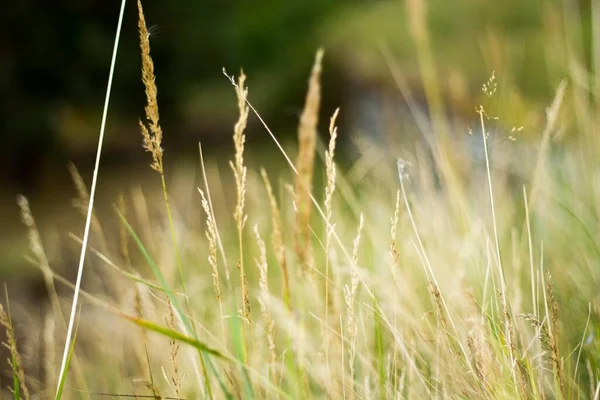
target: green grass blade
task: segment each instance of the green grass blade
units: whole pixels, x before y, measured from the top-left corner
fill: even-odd
[[[77,324],[73,333],[73,336],[69,350],[66,360],[64,372],[61,376],[58,386],[57,392],[54,400],[61,400],[67,375],[74,352],[77,336],[79,323],[80,319],[77,317]]]
[[[235,305],[234,303],[231,321],[231,329],[235,350],[235,354],[240,366],[242,373],[244,385],[244,389],[246,393],[246,398],[255,398],[250,378],[249,378],[246,364],[247,360],[245,343],[243,336],[239,315],[235,310]]]
[[[16,367],[16,360],[14,356],[12,356],[11,359],[12,363],[13,377],[13,393],[14,397],[16,400],[20,400],[21,399],[20,390],[20,383]]]

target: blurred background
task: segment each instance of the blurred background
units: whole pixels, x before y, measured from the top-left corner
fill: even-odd
[[[355,138],[401,138],[417,124],[419,115],[457,121],[457,135],[464,136],[469,122],[477,117],[473,108],[481,102],[481,86],[494,71],[499,81],[497,111],[507,117],[507,128],[524,126],[520,140],[527,142],[540,137],[547,107],[559,82],[567,76],[582,78],[578,85],[595,86],[594,77],[576,71],[596,68],[592,50],[592,2],[581,0],[426,0],[274,0],[184,1],[143,2],[156,70],[166,161],[196,169],[198,157],[197,143],[201,140],[209,158],[229,160],[232,150],[231,135],[237,112],[234,92],[222,69],[234,75],[244,68],[252,102],[280,138],[293,142],[316,49],[325,47],[322,120],[326,122],[337,106],[342,108],[340,127],[342,140],[349,143]],[[57,232],[82,229],[83,221],[71,203],[76,194],[67,166],[72,161],[78,168],[88,186],[90,182],[120,1],[58,0],[51,2],[32,1],[4,2],[0,9],[0,201],[0,274],[11,280],[38,271],[24,261],[28,241],[14,200],[20,192],[28,197],[40,229],[52,246],[62,241]],[[140,77],[136,3],[131,0],[127,7],[114,81],[99,186],[99,204],[109,210],[119,192],[152,176],[136,122],[143,115],[144,92]],[[249,145],[268,156],[273,152],[264,130],[253,120],[248,131]],[[326,123],[320,125],[326,135]]]

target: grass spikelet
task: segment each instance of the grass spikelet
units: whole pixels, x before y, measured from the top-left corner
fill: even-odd
[[[448,335],[450,341],[452,341],[449,336],[449,332],[447,328],[447,320],[445,316],[443,301],[441,293],[438,285],[430,280],[429,283],[429,288],[431,293],[433,297],[437,312],[437,314],[444,332]]]
[[[486,381],[483,372],[483,364],[481,354],[481,350],[479,342],[477,338],[473,333],[469,333],[467,337],[467,346],[470,352],[473,359],[473,362],[472,362],[475,373],[478,379],[482,385]]]
[[[230,163],[233,170],[237,189],[237,202],[234,217],[239,228],[244,228],[246,217],[244,210],[245,206],[246,182],[246,178],[247,170],[244,164],[245,135],[244,132],[247,124],[249,109],[246,103],[246,99],[248,92],[244,85],[246,77],[243,71],[238,79],[236,91],[240,115],[234,127],[234,131],[235,161]]]
[[[334,162],[334,158],[337,134],[336,120],[339,112],[338,107],[331,118],[329,127],[330,139],[328,149],[325,154],[327,183],[325,191],[325,199],[324,203],[325,207],[326,224],[325,255],[325,324],[329,324],[329,319],[330,291],[329,287],[330,275],[330,259],[329,254],[332,242],[333,227],[332,222],[333,209],[332,204],[333,196],[336,186],[336,167]],[[328,365],[329,345],[329,330],[325,327],[323,335],[325,353],[327,366]]]
[[[149,35],[144,16],[141,1],[138,0],[138,25],[142,62],[142,80],[145,87],[146,99],[147,103],[145,107],[146,124],[139,120],[139,124],[143,139],[143,148],[147,151],[151,153],[153,162],[150,167],[160,174],[164,201],[170,228],[171,238],[174,248],[177,267],[182,289],[186,292],[184,275],[177,242],[174,223],[167,188],[163,165],[163,150],[161,146],[163,133],[159,123],[159,115],[157,97],[157,88],[155,83],[154,66],[150,53]],[[189,308],[189,300],[186,301]]]
[[[331,118],[329,127],[330,139],[328,149],[326,152],[326,167],[327,183],[325,201],[326,216],[329,223],[332,215],[332,200],[335,189],[336,171],[334,160],[335,149],[337,136],[337,131],[336,122],[339,112],[339,108],[336,110]]]
[[[25,376],[20,355],[18,351],[14,328],[9,314],[7,314],[1,304],[0,307],[0,324],[5,328],[7,335],[7,342],[2,344],[11,352],[11,359],[8,360],[9,364],[13,370],[14,375],[18,378],[18,383],[16,380],[13,394],[18,398],[18,394],[22,394],[22,397],[27,400],[30,398],[28,388],[27,388]]]
[[[143,148],[152,154],[152,162],[151,167],[162,175],[163,173],[163,150],[161,146],[163,133],[159,123],[159,115],[157,99],[157,89],[155,81],[154,64],[150,54],[150,45],[149,41],[150,35],[147,28],[142,6],[141,1],[138,0],[138,25],[142,62],[142,81],[144,85],[147,103],[145,107],[146,122],[139,121],[139,124],[143,139]]]
[[[282,270],[283,282],[283,299],[288,308],[291,308],[291,304],[289,282],[289,274],[287,264],[286,253],[281,226],[281,217],[279,208],[268,176],[265,170],[261,168],[261,174],[268,196],[271,208],[272,216],[272,242],[278,262]]]
[[[274,322],[269,305],[268,268],[265,244],[260,235],[257,225],[254,225],[254,231],[259,250],[259,258],[255,260],[257,266],[260,274],[259,285],[260,289],[259,298],[259,303],[264,320],[269,352],[269,368],[273,382],[276,382],[274,372],[274,367],[276,359],[275,351]]]
[[[235,160],[229,163],[233,171],[236,185],[237,201],[234,216],[236,223],[238,238],[239,257],[238,266],[240,272],[241,284],[243,318],[251,325],[252,322],[250,310],[249,291],[247,285],[243,259],[243,231],[247,218],[245,211],[246,180],[247,170],[244,164],[244,154],[245,136],[244,131],[246,127],[249,113],[249,109],[246,103],[248,92],[244,85],[246,77],[243,71],[238,79],[236,90],[240,115],[234,127]]]
[[[295,185],[295,194],[297,207],[295,239],[296,243],[296,251],[305,273],[311,263],[310,229],[309,224],[312,206],[310,195],[312,191],[312,184],[317,133],[317,129],[321,99],[321,91],[320,78],[322,66],[323,50],[319,50],[316,55],[315,61],[309,81],[309,86],[303,111],[300,120],[298,134],[299,146],[296,167],[298,174]]]
[[[218,268],[217,247],[217,239],[216,228],[209,205],[204,193],[200,188],[199,190],[202,200],[202,206],[207,216],[207,222],[206,235],[209,245],[209,252],[208,261],[212,268],[213,285],[214,287],[216,298],[219,304],[221,324],[223,335],[225,332],[223,317],[223,310],[221,288]]]
[[[393,268],[397,263],[400,255],[398,251],[397,244],[397,231],[399,220],[401,195],[400,190],[397,189],[394,215],[390,220],[391,225],[390,232],[390,241],[389,250],[390,264]]]
[[[357,234],[353,242],[353,246],[352,257],[353,267],[356,268],[358,264],[358,253],[364,222],[364,218],[362,213],[361,212],[359,224],[357,231]]]

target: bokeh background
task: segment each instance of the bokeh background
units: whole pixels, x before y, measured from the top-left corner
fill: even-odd
[[[235,75],[243,68],[247,75],[251,101],[281,139],[294,140],[307,79],[317,48],[325,47],[323,122],[338,105],[342,108],[340,130],[343,141],[352,142],[352,138],[392,136],[399,139],[415,122],[405,103],[393,71],[399,71],[424,115],[429,115],[428,98],[433,94],[443,102],[445,116],[467,122],[477,116],[472,112],[481,99],[481,86],[495,70],[500,82],[498,106],[512,126],[524,126],[522,141],[536,141],[546,108],[558,83],[580,65],[593,70],[597,62],[591,58],[592,2],[572,0],[432,0],[424,2],[393,0],[216,0],[143,2],[151,36],[152,53],[155,63],[167,162],[197,168],[197,142],[202,141],[210,158],[231,158],[231,132],[237,113],[234,91],[221,70]],[[67,239],[60,235],[70,229],[80,232],[83,221],[71,202],[76,194],[66,165],[73,161],[89,185],[119,7],[119,1],[58,0],[50,2],[34,1],[4,2],[0,8],[0,201],[0,273],[6,281],[25,279],[40,272],[23,260],[28,247],[15,199],[19,192],[27,196],[49,249]],[[149,173],[148,155],[143,152],[136,120],[143,114],[144,93],[140,78],[136,4],[132,0],[127,6],[112,95],[99,186],[100,206],[108,209],[123,188],[142,183]],[[262,147],[268,137],[255,120],[248,130],[249,145],[268,156],[274,148]],[[596,84],[593,77],[583,75],[584,84]]]

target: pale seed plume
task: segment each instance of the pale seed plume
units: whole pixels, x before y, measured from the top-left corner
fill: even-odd
[[[332,202],[336,184],[336,168],[334,158],[337,134],[336,120],[339,112],[339,107],[334,113],[330,120],[329,130],[330,136],[329,146],[325,156],[326,164],[326,170],[327,182],[325,192],[325,199],[324,203],[325,207],[326,225],[325,250],[325,324],[329,324],[329,307],[331,302],[329,285],[330,277],[330,252],[332,241],[333,230],[332,219],[333,211]],[[324,326],[323,333],[323,343],[325,354],[326,364],[329,365],[329,338],[330,334],[328,329]]]
[[[247,125],[249,110],[246,100],[248,92],[245,86],[246,75],[242,72],[235,87],[237,96],[239,112],[239,117],[234,127],[234,132],[235,158],[230,164],[235,178],[237,197],[237,201],[234,216],[237,225],[239,254],[238,267],[240,272],[242,299],[242,313],[245,320],[251,325],[252,321],[251,319],[249,293],[243,259],[243,231],[247,218],[245,211],[246,181],[247,171],[244,161],[245,129]]]
[[[269,297],[270,297],[268,281],[268,268],[265,244],[260,235],[257,225],[254,225],[254,231],[259,250],[259,258],[255,260],[257,266],[260,274],[259,283],[260,290],[259,295],[259,303],[264,320],[269,352],[269,369],[270,369],[273,381],[275,382],[274,367],[276,359],[275,348],[275,340],[274,329],[275,325],[269,305]]]
[[[312,206],[310,195],[311,195],[318,122],[321,100],[321,88],[320,79],[322,67],[323,50],[319,50],[316,55],[315,61],[309,81],[309,86],[303,111],[300,120],[298,135],[299,146],[296,167],[298,174],[295,185],[295,195],[297,208],[296,223],[296,252],[303,267],[306,271],[311,263],[310,229],[309,225],[310,221]]]

